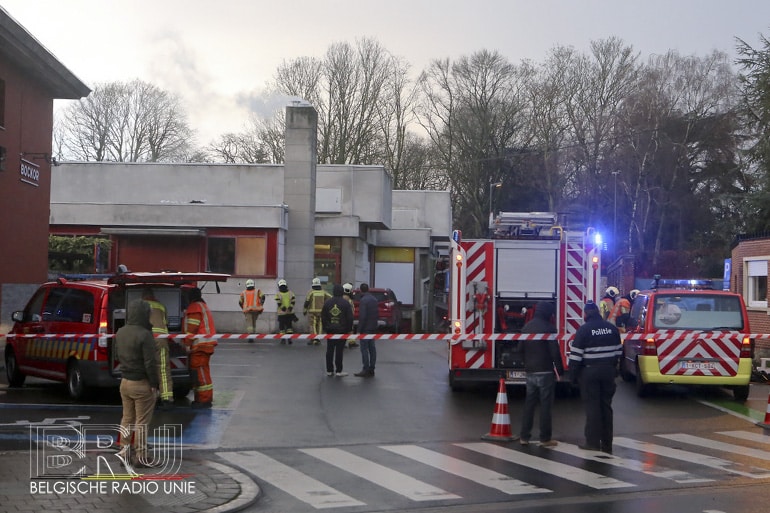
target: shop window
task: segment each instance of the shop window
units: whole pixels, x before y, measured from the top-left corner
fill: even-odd
[[[335,237],[316,237],[314,243],[314,277],[318,277],[321,281],[324,288],[327,292],[331,293],[333,284],[340,282],[341,266],[341,238]]]
[[[750,308],[767,308],[767,290],[768,264],[768,260],[749,260],[745,262],[746,266],[746,274],[747,280],[745,292],[745,300]]]
[[[267,237],[238,237],[234,238],[220,237],[214,237],[208,239],[208,267],[211,272],[224,273],[239,276],[245,276],[256,277],[265,276],[267,271]]]

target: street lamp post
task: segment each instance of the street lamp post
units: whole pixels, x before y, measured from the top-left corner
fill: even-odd
[[[488,234],[491,238],[492,231],[494,214],[493,211],[493,195],[492,197],[493,188],[499,188],[502,186],[502,182],[489,182],[489,213]]]
[[[617,177],[620,171],[616,169],[612,174],[614,178],[614,195],[613,218],[613,255],[616,259],[618,255],[617,230]]]
[[[499,188],[504,184],[501,182],[490,182],[489,187],[489,210],[490,214],[493,214],[493,195],[492,197],[493,188]]]

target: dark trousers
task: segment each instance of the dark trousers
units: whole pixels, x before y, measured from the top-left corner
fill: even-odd
[[[533,426],[535,410],[539,402],[539,427],[540,441],[543,442],[551,440],[552,434],[552,406],[554,398],[555,376],[553,372],[545,372],[541,373],[528,373],[526,377],[526,395],[522,417],[520,435],[520,439],[530,441]]]
[[[580,391],[586,414],[585,434],[586,442],[590,447],[608,451],[612,451],[613,429],[613,418],[612,401],[616,388],[614,366],[608,365],[596,365],[583,367],[580,377]]]
[[[373,338],[359,338],[362,358],[362,370],[366,372],[374,372],[376,363],[376,348],[375,344],[376,340]]]
[[[338,339],[327,339],[326,358],[326,368],[327,372],[342,372],[343,368],[343,352],[346,342],[344,338]]]
[[[279,330],[281,334],[286,333],[293,333],[293,321],[294,313],[290,314],[279,314],[277,317],[278,322]]]

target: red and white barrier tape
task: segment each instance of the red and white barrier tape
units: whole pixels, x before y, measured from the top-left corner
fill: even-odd
[[[217,340],[256,340],[305,339],[357,339],[392,340],[446,340],[450,341],[479,340],[495,341],[500,340],[537,340],[567,338],[573,338],[574,334],[563,336],[555,334],[523,334],[519,333],[477,334],[433,334],[429,333],[421,334],[325,334],[315,335],[308,333],[282,334],[226,334],[198,335],[174,334],[156,334],[155,337],[179,340],[190,340],[198,338],[203,338]],[[112,338],[115,334],[0,334],[0,338],[4,337],[11,338]],[[751,334],[742,336],[748,336],[754,339],[761,339],[770,340],[770,334]]]

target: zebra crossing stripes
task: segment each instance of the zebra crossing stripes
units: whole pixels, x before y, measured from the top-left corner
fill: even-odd
[[[365,504],[286,465],[257,451],[243,451],[239,452],[217,453],[217,454],[266,481],[278,488],[317,509],[334,508],[365,505]]]
[[[559,445],[551,449],[565,454],[614,466],[619,468],[637,471],[655,477],[671,480],[677,483],[684,484],[691,484],[709,482],[713,481],[713,479],[699,477],[684,471],[669,468],[647,461],[643,461],[592,451],[588,451],[581,449],[576,445],[565,443],[559,443]]]
[[[615,437],[613,441],[614,445],[654,454],[704,466],[745,477],[760,479],[770,477],[770,472],[764,469],[759,469],[742,464],[702,454],[650,443],[635,440],[622,437]]]
[[[675,483],[677,487],[725,480],[735,476],[757,479],[770,479],[770,456],[768,437],[754,431],[722,431],[713,439],[682,433],[649,435],[660,440],[660,444],[623,437],[614,438],[615,455],[580,449],[576,445],[563,442],[546,450],[534,444],[528,448],[485,442],[423,444],[389,444],[383,445],[312,448],[279,448],[260,451],[217,452],[218,456],[244,469],[266,484],[286,493],[288,497],[274,498],[279,511],[291,510],[284,501],[295,501],[294,511],[300,500],[314,509],[339,510],[385,503],[404,508],[411,502],[438,505],[459,505],[487,499],[497,493],[497,497],[525,497],[546,494],[551,497],[574,492],[574,483],[595,490],[655,490],[665,480]],[[751,458],[764,468],[744,463]],[[686,444],[692,446],[689,451],[682,448]],[[737,443],[726,443],[731,438]]]
[[[415,501],[424,501],[456,499],[461,497],[413,478],[407,475],[353,454],[347,451],[335,448],[319,448],[317,449],[300,449],[300,451],[322,460],[330,464]]]
[[[565,464],[510,449],[497,445],[486,443],[460,443],[454,445],[496,458],[557,476],[596,489],[603,489],[633,487],[636,485]]]
[[[510,495],[514,495],[538,493],[548,493],[553,490],[538,487],[499,473],[465,461],[414,445],[398,445],[396,446],[379,446],[381,448],[466,479]]]
[[[731,453],[738,454],[768,461],[770,461],[770,452],[764,450],[756,449],[709,439],[698,437],[692,435],[680,433],[674,434],[658,434],[657,436],[665,439],[672,440],[687,444],[694,445]],[[762,477],[768,477],[767,475]]]
[[[770,439],[767,435],[763,433],[743,431],[720,431],[722,432],[717,432],[717,434],[754,442],[766,444],[770,443]]]

